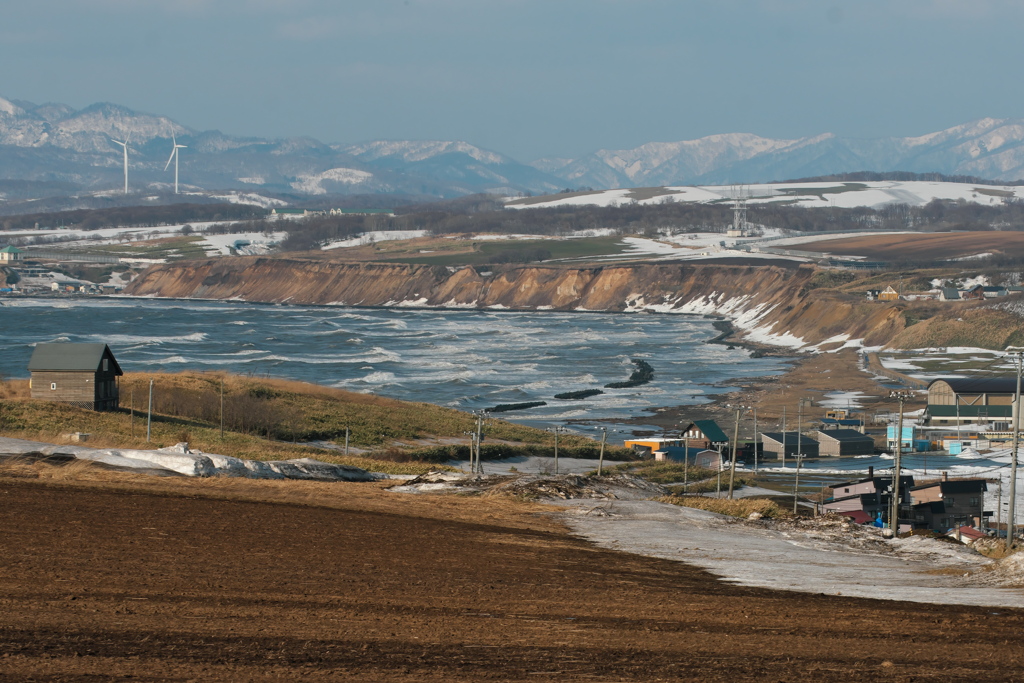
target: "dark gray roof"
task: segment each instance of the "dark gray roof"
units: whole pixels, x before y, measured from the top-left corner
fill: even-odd
[[[105,343],[41,343],[36,346],[28,365],[28,371],[41,371],[94,372],[99,370],[101,361],[105,354],[112,362],[114,372],[118,375],[123,374],[116,360]]]
[[[862,441],[867,440],[873,443],[874,439],[870,436],[851,429],[831,429],[829,430],[818,430],[818,433],[823,436],[832,438],[838,441],[849,442]]]
[[[942,288],[942,293],[945,299],[950,300],[957,300],[961,298],[958,290],[954,287],[948,287],[946,288]]]
[[[920,490],[939,486],[943,494],[950,493],[975,493],[983,491],[987,491],[987,484],[985,480],[973,479],[968,480],[953,480],[934,482],[927,484],[923,484],[913,487],[913,490]]]
[[[997,393],[1006,394],[1015,393],[1016,387],[1016,381],[1015,377],[987,378],[940,378],[932,381],[929,385],[929,390],[936,382],[946,382],[954,392],[959,394],[966,393]]]
[[[781,444],[794,445],[798,445],[798,432],[787,432],[784,433],[780,432],[761,432],[762,438],[766,437]],[[806,435],[799,436],[799,442],[801,445],[808,444],[818,444],[814,439]]]

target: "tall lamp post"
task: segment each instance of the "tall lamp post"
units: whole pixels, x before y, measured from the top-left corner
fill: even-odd
[[[562,432],[568,431],[566,427],[561,426],[557,426],[549,430],[554,433],[554,473],[559,475],[558,452],[558,446],[559,434]]]
[[[793,514],[797,515],[799,481],[800,469],[803,457],[802,450],[802,410],[804,403],[810,400],[806,398],[800,398],[798,401],[798,418],[797,441],[797,450],[795,457],[797,462],[793,493]],[[785,451],[785,433],[783,433],[783,454]]]
[[[1007,527],[1007,548],[1013,548],[1016,517],[1015,512],[1017,475],[1020,423],[1021,392],[1022,374],[1024,374],[1024,347],[1015,347],[1011,346],[1006,349],[1015,355],[1016,383],[1016,389],[1012,413],[1013,429],[1013,442],[1011,455]]]
[[[736,413],[731,458],[729,484],[729,491],[728,498],[733,500],[734,494],[734,485],[737,456],[738,440],[740,414],[742,410],[749,409],[749,406],[727,404],[728,407],[735,409]]]
[[[912,397],[912,393],[904,390],[890,391],[890,398],[897,399],[899,406],[899,411],[896,435],[896,445],[894,459],[892,492],[891,497],[890,522],[889,526],[895,534],[899,531],[900,484],[901,472],[902,438],[904,403]]]
[[[596,428],[602,430],[602,437],[600,446],[599,459],[598,476],[603,476],[603,464],[605,448],[606,445],[608,428],[603,426]]]

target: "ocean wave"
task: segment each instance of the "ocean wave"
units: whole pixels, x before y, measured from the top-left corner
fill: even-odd
[[[105,343],[109,345],[126,344],[156,344],[190,342],[198,342],[206,340],[208,336],[207,333],[197,332],[186,335],[161,337],[157,336],[118,334],[103,334],[89,335],[83,338],[98,342]]]

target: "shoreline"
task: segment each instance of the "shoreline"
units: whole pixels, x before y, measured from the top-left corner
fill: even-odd
[[[858,349],[850,349],[837,353],[804,354],[785,347],[775,347],[734,339],[740,332],[727,317],[705,314],[652,311],[542,310],[533,309],[408,306],[374,306],[256,302],[239,299],[218,299],[117,295],[27,296],[23,298],[73,303],[75,299],[171,303],[234,304],[301,307],[323,310],[366,310],[495,313],[559,313],[613,315],[650,314],[709,320],[718,334],[702,342],[742,348],[751,352],[751,358],[773,357],[786,367],[779,374],[742,376],[713,386],[723,392],[707,396],[707,403],[695,405],[664,404],[647,408],[642,414],[626,418],[590,418],[584,422],[600,422],[615,421],[622,424],[670,427],[684,417],[692,419],[708,418],[721,420],[729,415],[728,404],[735,403],[758,407],[764,416],[771,412],[771,406],[764,399],[779,387],[799,388],[804,383],[797,376],[806,364],[826,364],[819,372],[830,373],[837,381],[828,390],[853,390],[859,388],[842,382],[841,375],[855,375],[857,380],[869,380],[870,376],[860,371],[856,361]],[[870,389],[880,393],[879,385],[870,381]],[[796,403],[793,399],[792,411],[796,415]],[[525,413],[519,419],[531,419]]]

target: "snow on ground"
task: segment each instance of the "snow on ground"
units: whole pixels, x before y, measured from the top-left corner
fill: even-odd
[[[236,252],[243,255],[252,255],[266,253],[275,245],[285,239],[288,233],[284,232],[274,232],[269,234],[261,232],[250,232],[246,233],[224,234],[202,234],[207,250],[220,255],[229,255],[238,242],[247,242],[250,244],[237,247]]]
[[[635,203],[640,205],[673,202],[696,203],[729,203],[738,195],[744,197],[749,204],[784,202],[806,207],[837,208],[878,207],[896,203],[922,207],[934,199],[961,200],[986,205],[998,205],[1024,197],[1024,188],[1015,186],[979,185],[958,183],[918,181],[837,182],[788,183],[730,186],[672,186],[661,188],[656,194],[646,190],[641,194],[629,189],[618,189],[564,196],[554,195],[541,201],[512,198],[507,199],[508,208],[519,209],[593,205],[600,206],[621,206]]]
[[[326,194],[328,190],[323,187],[323,182],[328,181],[350,185],[355,185],[367,182],[374,177],[372,173],[356,169],[342,168],[335,168],[316,174],[300,175],[296,182],[291,183],[292,187],[300,192],[311,195],[319,195]]]
[[[340,240],[336,240],[323,245],[322,250],[360,246],[377,242],[395,240],[405,240],[414,239],[426,236],[429,232],[426,230],[399,230],[395,231],[372,231],[363,233],[356,237]]]
[[[861,409],[862,407],[861,400],[874,397],[859,391],[835,391],[824,394],[823,400],[816,401],[819,406],[829,408],[848,408]]]
[[[493,461],[482,461],[484,474],[507,474],[511,472],[517,472],[527,474],[547,474],[555,472],[554,457],[522,456],[516,456]],[[562,474],[583,474],[598,470],[598,461],[594,459],[581,459],[560,457],[558,461],[558,472]],[[469,461],[452,460],[446,464],[467,472],[471,471]],[[605,468],[621,464],[615,461],[605,460]]]
[[[680,561],[700,566],[732,583],[773,589],[868,598],[934,603],[1024,607],[1024,591],[974,584],[965,575],[979,570],[990,562],[964,547],[917,537],[892,541],[882,541],[879,530],[855,525],[817,532],[761,522],[747,522],[696,509],[649,501],[621,500],[612,501],[574,500],[564,503],[568,508],[567,523],[578,535],[602,547],[643,555]],[[952,572],[945,574],[928,573],[940,568]]]
[[[245,193],[236,192],[224,195],[216,195],[211,198],[217,199],[231,203],[240,204],[253,205],[265,208],[283,207],[288,205],[287,201],[267,197],[254,193]]]
[[[553,240],[604,237],[616,235],[619,231],[613,228],[594,228],[596,229],[579,230],[560,235],[520,234],[474,233],[470,236],[462,235],[452,235],[453,238],[477,241],[529,240],[543,240],[548,239]]]
[[[282,461],[255,461],[189,450],[186,444],[155,450],[121,449],[99,449],[70,445],[59,445],[0,437],[0,456],[24,456],[31,453],[47,455],[62,454],[72,455],[77,459],[91,461],[122,469],[197,477],[223,476],[262,479],[299,479],[329,481],[371,481],[381,477],[357,468],[330,464],[306,458]]]

